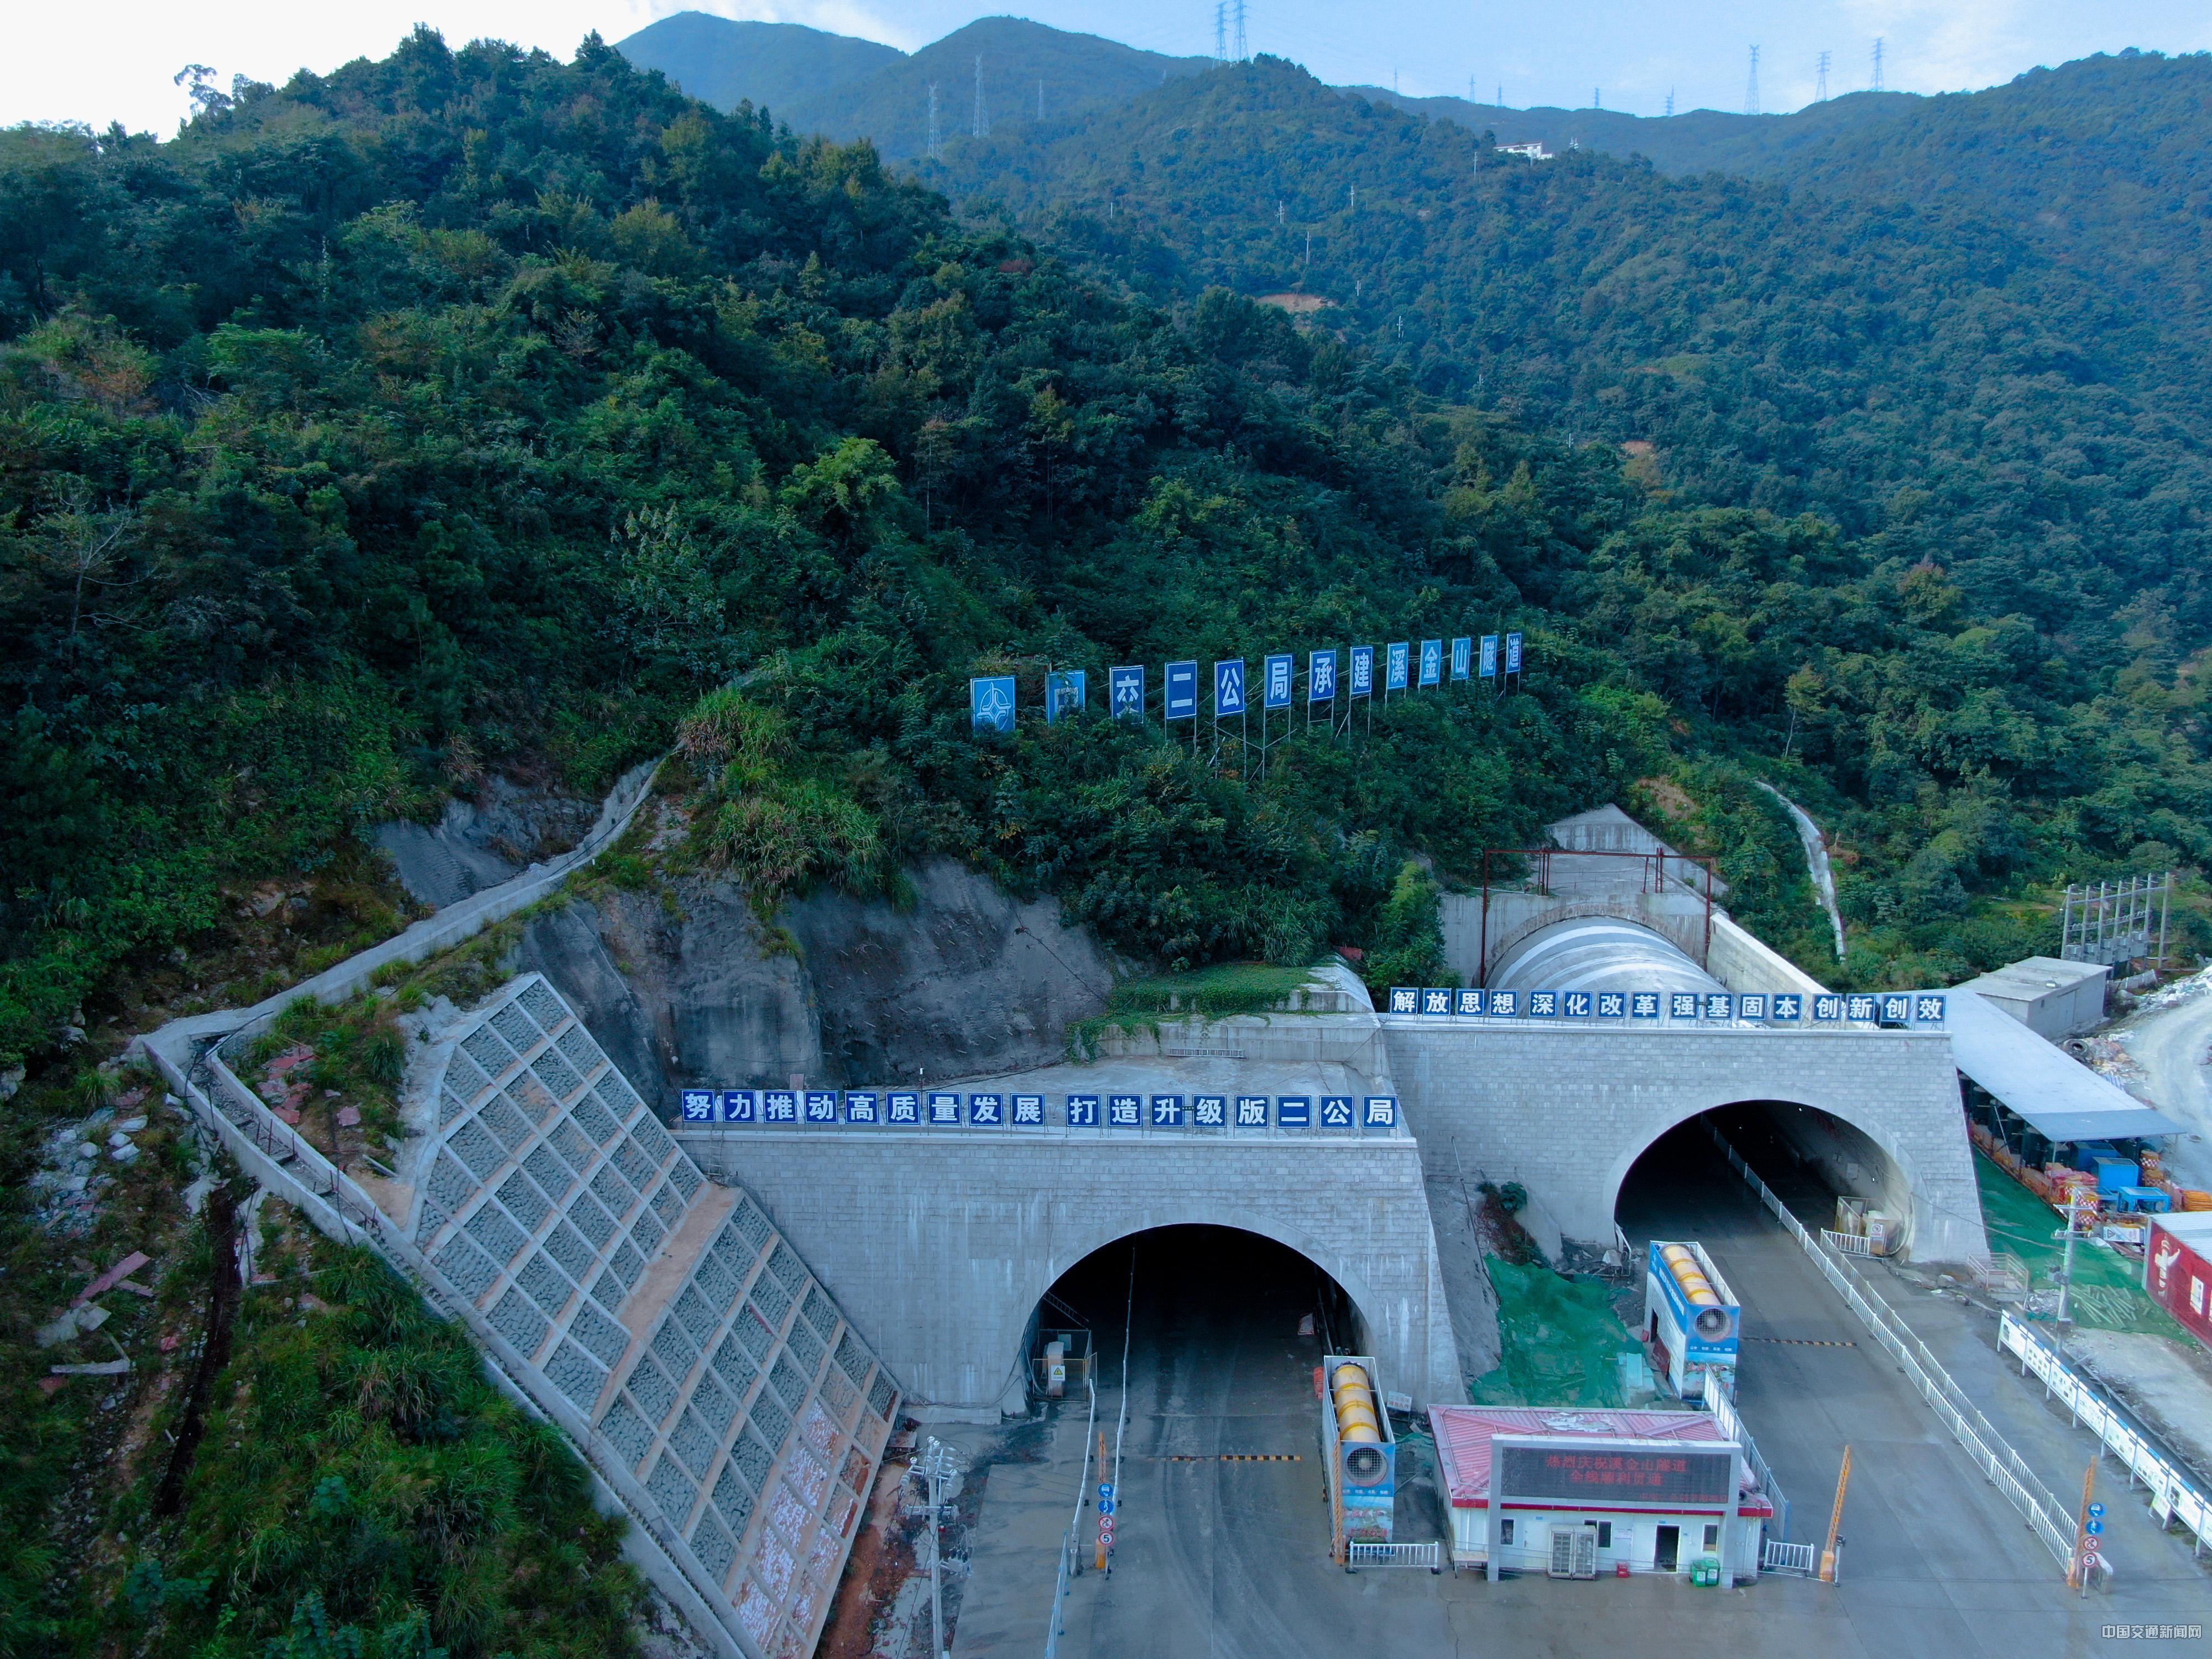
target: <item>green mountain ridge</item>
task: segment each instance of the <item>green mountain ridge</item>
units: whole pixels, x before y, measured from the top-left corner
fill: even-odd
[[[744,101],[776,112],[899,62],[906,55],[890,46],[792,24],[732,20],[700,12],[682,12],[659,20],[619,42],[618,50],[641,69],[661,70],[683,93],[727,112]]]

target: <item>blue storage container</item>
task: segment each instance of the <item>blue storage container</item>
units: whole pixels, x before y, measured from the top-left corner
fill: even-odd
[[[2075,1147],[2072,1161],[2074,1168],[2083,1172],[2093,1172],[2099,1158],[2118,1158],[2118,1149],[2111,1143],[2100,1141],[2078,1144]]]
[[[2169,1195],[2158,1188],[2138,1186],[2120,1188],[2116,1193],[2116,1207],[2121,1213],[2166,1213],[2170,1209]]]
[[[2141,1179],[2139,1167],[2134,1160],[2112,1157],[2100,1157],[2093,1165],[2100,1193],[2108,1194],[2137,1187]]]

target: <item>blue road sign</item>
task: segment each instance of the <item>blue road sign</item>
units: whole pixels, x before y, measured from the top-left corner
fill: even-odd
[[[2106,1513],[2106,1507],[2101,1503],[2092,1503],[2087,1509],[2087,1514],[2091,1519],[2101,1519]]]
[[[1145,716],[1145,668],[1141,665],[1127,665],[1109,668],[1109,696],[1114,718],[1143,720]]]
[[[1216,661],[1213,665],[1215,716],[1217,720],[1233,715],[1242,715],[1247,712],[1245,678],[1246,663],[1242,659]]]
[[[1338,662],[1336,650],[1310,652],[1309,703],[1334,701],[1336,694]]]
[[[1499,639],[1496,635],[1487,635],[1480,637],[1480,678],[1490,678],[1497,677]]]
[[[1403,691],[1408,689],[1410,646],[1408,642],[1396,642],[1387,645],[1385,691]]]
[[[1504,672],[1508,674],[1519,674],[1522,668],[1522,635],[1518,632],[1508,632],[1504,637]]]
[[[1289,708],[1292,702],[1292,683],[1295,659],[1291,653],[1267,654],[1264,659],[1264,708],[1269,709]]]
[[[1015,726],[1016,682],[1012,676],[971,678],[971,727],[1011,732]]]
[[[1114,1483],[1107,1481],[1098,1482],[1098,1495],[1101,1499],[1109,1500],[1115,1496],[1115,1488]]]
[[[1371,646],[1355,646],[1350,649],[1350,670],[1348,696],[1354,698],[1370,697],[1374,691],[1374,667],[1375,648]]]
[[[1168,720],[1195,720],[1199,702],[1197,665],[1195,659],[1167,663],[1164,669],[1165,703],[1164,718]]]
[[[1455,680],[1465,680],[1469,678],[1474,640],[1470,637],[1455,637],[1450,642],[1450,678]]]
[[[1442,680],[1443,643],[1441,640],[1431,640],[1421,642],[1419,659],[1419,684],[1425,687],[1440,684]]]
[[[2102,1519],[2093,1517],[2086,1522],[2084,1530],[2093,1537],[2101,1534],[2105,1529],[2105,1523]]]
[[[1048,675],[1047,681],[1047,716],[1048,723],[1054,723],[1064,715],[1079,712],[1087,705],[1087,673],[1084,671],[1060,671]]]
[[[1110,1498],[1104,1498],[1099,1501],[1098,1509],[1101,1515],[1111,1516],[1115,1510],[1115,1500]]]

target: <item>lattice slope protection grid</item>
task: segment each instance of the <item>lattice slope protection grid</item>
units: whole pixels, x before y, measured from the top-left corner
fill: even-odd
[[[660,1523],[652,1529],[677,1566],[762,1656],[811,1652],[882,1455],[900,1391],[839,1308],[748,1194],[715,1192],[550,985],[532,974],[514,980],[437,1038],[447,1052],[431,1086],[438,1127],[409,1159],[417,1176],[407,1227],[417,1247],[532,1373],[521,1380],[558,1396],[584,1425],[586,1456]]]

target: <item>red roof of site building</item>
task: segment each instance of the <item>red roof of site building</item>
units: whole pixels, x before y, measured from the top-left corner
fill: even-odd
[[[1726,1439],[1713,1418],[1702,1412],[1647,1412],[1573,1407],[1534,1408],[1431,1406],[1429,1416],[1449,1499],[1453,1507],[1488,1507],[1492,1436],[1568,1435],[1594,1437],[1720,1443]],[[1748,1484],[1741,1493],[1739,1514],[1771,1515],[1771,1503]]]

